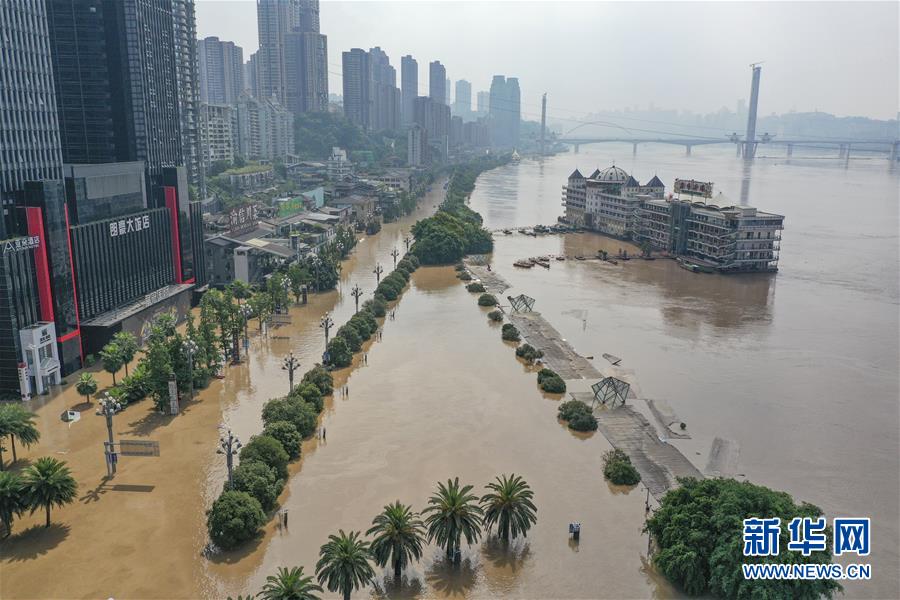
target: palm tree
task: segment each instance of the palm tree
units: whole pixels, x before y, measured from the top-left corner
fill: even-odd
[[[35,414],[28,411],[18,404],[5,404],[0,407],[0,437],[9,435],[11,442],[11,447],[13,454],[13,463],[17,460],[15,441],[17,436],[21,443],[28,447],[40,440],[40,433],[34,422]]]
[[[428,539],[445,548],[447,557],[451,557],[460,547],[461,537],[465,536],[467,543],[472,544],[477,542],[481,534],[481,521],[484,511],[477,505],[478,497],[470,493],[473,486],[469,485],[460,488],[459,481],[457,477],[453,480],[448,480],[446,485],[439,483],[437,493],[431,496],[428,501],[429,506],[422,513],[428,515],[425,522],[428,529]]]
[[[71,475],[66,463],[51,457],[41,457],[24,471],[24,480],[23,493],[33,513],[42,506],[46,512],[46,527],[50,527],[50,510],[53,505],[60,507],[74,501],[77,489],[77,483]]]
[[[401,581],[401,571],[412,559],[419,560],[422,554],[424,541],[424,526],[417,513],[413,512],[410,506],[402,505],[398,500],[392,504],[386,505],[381,513],[373,519],[373,526],[367,531],[365,535],[376,535],[371,544],[371,552],[377,564],[383,568],[390,560],[394,568],[394,581],[399,585]]]
[[[370,564],[369,544],[360,538],[360,532],[352,532],[348,535],[341,529],[338,535],[329,535],[329,541],[320,548],[320,559],[315,567],[319,583],[326,585],[328,590],[332,592],[340,591],[345,600],[349,600],[352,591],[367,584],[374,578],[375,574]]]
[[[97,392],[98,385],[94,377],[91,373],[82,373],[76,385],[76,390],[80,395],[85,396],[87,404],[90,404],[90,397]]]
[[[509,541],[510,537],[516,538],[520,533],[527,538],[527,531],[536,521],[536,508],[532,501],[533,493],[527,482],[520,476],[513,474],[509,476],[504,475],[496,477],[496,481],[486,485],[490,492],[481,497],[481,504],[484,511],[484,525],[489,531],[496,523],[499,538],[505,542]]]
[[[27,507],[24,502],[22,493],[23,483],[21,477],[17,474],[3,471],[0,475],[0,518],[5,528],[7,537],[11,534],[13,517],[22,513]]]
[[[319,596],[314,592],[322,592],[322,587],[313,582],[313,576],[304,576],[303,567],[288,568],[278,568],[277,575],[271,575],[266,578],[266,583],[257,597],[263,600],[319,600]]]
[[[116,374],[122,367],[124,363],[124,359],[120,346],[115,342],[110,342],[101,349],[100,353],[103,369],[112,375],[113,381],[113,386],[117,386],[116,379]]]
[[[121,331],[113,335],[113,341],[118,345],[126,372],[126,378],[129,374],[129,364],[134,358],[139,348],[136,337],[132,333],[125,331]]]

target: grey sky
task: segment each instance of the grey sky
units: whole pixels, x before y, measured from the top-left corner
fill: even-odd
[[[885,119],[898,116],[900,80],[900,3],[896,2],[541,2],[421,2],[379,1],[353,2],[321,0],[321,29],[328,37],[331,92],[341,93],[341,52],[356,47],[382,46],[399,72],[400,56],[411,53],[419,62],[420,89],[427,88],[427,62],[440,59],[452,81],[463,78],[473,82],[473,92],[488,89],[492,74],[519,76],[526,119],[539,112],[540,94],[548,91],[550,115],[573,118],[595,110],[654,106],[707,113],[728,105],[733,111],[738,98],[748,98],[751,62],[763,61],[760,113],[821,110],[841,115],[859,115]],[[255,0],[197,0],[198,36],[217,35],[243,46],[246,58],[258,46]]]

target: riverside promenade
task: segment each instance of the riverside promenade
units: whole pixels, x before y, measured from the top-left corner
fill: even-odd
[[[473,278],[478,279],[488,292],[497,296],[509,322],[514,323],[525,341],[544,352],[543,363],[565,379],[569,397],[591,404],[592,396],[589,386],[607,376],[613,376],[628,382],[631,387],[626,405],[614,409],[598,406],[594,411],[599,430],[612,446],[626,452],[641,475],[642,481],[657,500],[668,490],[677,485],[677,477],[703,478],[703,474],[676,448],[662,439],[658,430],[634,405],[635,400],[645,401],[633,371],[613,365],[600,371],[586,358],[577,353],[555,328],[538,312],[516,312],[503,305],[504,293],[510,286],[496,271],[488,271],[483,257],[473,256],[466,259],[465,264]]]

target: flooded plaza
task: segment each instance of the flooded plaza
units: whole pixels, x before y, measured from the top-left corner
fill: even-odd
[[[307,440],[279,503],[290,515],[288,528],[269,520],[260,538],[236,552],[206,557],[205,513],[227,478],[224,458],[216,453],[220,423],[230,428],[245,442],[262,428],[260,413],[264,401],[288,392],[282,360],[292,351],[305,370],[321,359],[325,337],[318,321],[329,310],[338,326],[354,313],[350,289],[358,283],[368,298],[374,289],[376,263],[388,272],[413,223],[434,211],[442,192],[438,183],[415,214],[362,239],[343,267],[339,288],[291,309],[291,322],[262,335],[251,321],[249,359],[203,389],[178,417],[159,417],[147,400],[114,417],[116,437],[159,440],[160,458],[124,458],[114,480],[103,481],[104,421],[85,406],[81,421],[67,426],[58,413],[82,403],[73,383],[34,403],[43,436],[39,445],[19,452],[20,462],[49,454],[67,461],[79,483],[79,501],[53,511],[51,530],[42,529],[40,514],[20,519],[0,552],[0,596],[6,598],[54,597],[219,598],[256,592],[279,566],[314,568],[320,545],[336,530],[365,530],[384,505],[398,499],[420,511],[439,480],[458,477],[478,492],[498,474],[516,472],[533,486],[538,524],[508,550],[489,540],[464,549],[461,567],[447,566],[442,550],[432,546],[406,573],[401,591],[381,569],[370,594],[397,597],[649,598],[680,595],[648,566],[643,487],[622,490],[603,481],[601,455],[610,447],[602,434],[576,435],[555,419],[559,398],[539,392],[533,371],[515,358],[514,351],[448,267],[418,269],[397,305],[395,319],[384,319],[382,340],[367,344],[352,367],[336,372],[336,385],[349,385],[349,394],[328,399],[322,418],[328,441]],[[581,353],[602,369],[604,352],[615,354],[638,376],[644,396],[666,402],[688,426],[692,439],[673,442],[703,472],[715,437],[734,442],[734,476],[779,489],[822,507],[828,516],[873,517],[873,581],[846,585],[846,597],[894,598],[900,596],[896,573],[898,541],[898,400],[897,177],[881,162],[852,164],[849,169],[814,161],[785,165],[764,158],[747,171],[728,153],[706,148],[687,159],[672,149],[646,150],[630,163],[616,162],[643,181],[656,174],[669,186],[675,176],[711,180],[734,201],[787,215],[779,274],[730,277],[689,273],[667,260],[610,265],[588,260],[553,262],[550,269],[516,270],[511,263],[520,257],[549,254],[592,256],[600,247],[614,253],[623,243],[591,234],[536,237],[496,234],[491,266],[513,286],[505,295],[524,293],[537,299],[536,309]],[[559,190],[574,167],[589,171],[612,163],[614,147],[582,148],[583,152],[505,166],[481,175],[471,202],[490,229],[552,223],[562,212]],[[574,520],[583,524],[580,544],[570,541],[566,525]],[[94,369],[102,388],[112,382],[107,373]]]

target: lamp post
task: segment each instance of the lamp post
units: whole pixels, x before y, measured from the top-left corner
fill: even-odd
[[[398,249],[394,248],[391,253],[391,255],[393,258],[393,263],[395,269],[397,264],[397,259],[400,253]]]
[[[329,332],[334,323],[329,313],[327,313],[320,319],[320,327],[324,330],[325,334],[325,343],[327,348],[329,337]]]
[[[249,318],[252,316],[253,310],[248,304],[242,304],[240,310],[243,317],[244,333],[244,342],[243,344],[246,352],[249,346],[248,325]]]
[[[237,454],[242,445],[239,439],[229,429],[226,434],[220,435],[219,445],[221,446],[216,450],[217,454],[224,454],[226,457],[226,461],[228,476],[229,489],[233,489],[233,456]]]
[[[380,276],[383,272],[383,267],[382,267],[379,262],[375,267],[373,271],[374,274],[376,274],[376,285],[380,284]]]
[[[189,396],[189,400],[193,400],[194,390],[193,370],[194,362],[194,355],[198,352],[199,348],[196,342],[192,339],[188,337],[182,342],[182,348],[187,356],[189,364],[190,391]]]
[[[359,299],[363,294],[363,292],[358,285],[354,285],[352,289],[351,294],[355,300],[355,312],[358,313],[359,309]]]
[[[404,238],[404,242],[406,246],[408,252],[412,241],[411,237],[407,234]]]
[[[287,371],[289,376],[289,394],[293,389],[294,371],[300,367],[300,361],[293,356],[293,352],[291,350],[289,357],[284,358],[283,362],[282,369]]]
[[[107,392],[100,400],[98,407],[97,414],[105,416],[108,434],[108,441],[104,443],[105,447],[105,455],[109,477],[113,477],[116,472],[116,466],[117,456],[114,450],[113,423],[112,416],[122,409],[121,404]]]

